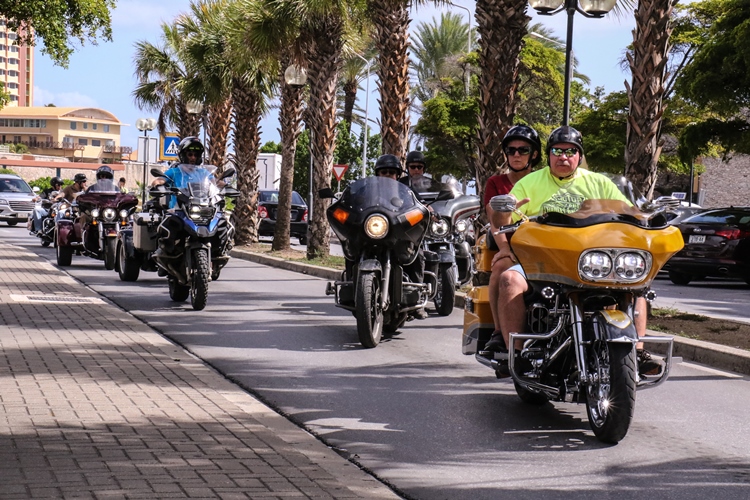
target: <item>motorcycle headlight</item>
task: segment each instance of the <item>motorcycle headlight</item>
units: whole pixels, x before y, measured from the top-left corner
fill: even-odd
[[[593,249],[581,255],[578,266],[580,278],[588,281],[611,282],[637,282],[647,276],[651,268],[652,260],[650,253],[644,251],[631,249]]]
[[[369,216],[365,223],[365,231],[368,237],[375,239],[382,239],[387,235],[389,227],[387,218],[379,214]]]
[[[432,222],[430,226],[430,231],[432,235],[438,237],[442,237],[446,235],[449,231],[449,226],[448,222],[444,219],[440,219],[440,220]]]
[[[460,220],[456,222],[455,226],[455,230],[460,233],[464,233],[468,228],[468,224],[466,220]]]
[[[105,221],[111,221],[115,219],[116,213],[115,209],[111,208],[105,208],[102,213],[103,217]]]
[[[95,208],[93,210],[92,208],[91,214],[93,218],[98,218],[100,214],[100,213],[99,209]]]
[[[120,218],[124,219],[127,218],[128,214],[128,210],[122,209],[119,213]]]
[[[617,256],[615,260],[615,272],[620,278],[628,280],[633,279],[637,279],[643,276],[646,272],[646,259],[640,254],[633,252],[626,252]]]

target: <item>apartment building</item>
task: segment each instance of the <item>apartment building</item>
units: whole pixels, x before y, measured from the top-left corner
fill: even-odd
[[[34,47],[26,45],[15,45],[18,38],[17,33],[8,29],[4,18],[0,17],[0,82],[4,83],[5,91],[11,96],[7,107],[28,107],[33,105],[33,67]]]
[[[132,147],[120,147],[120,134],[123,124],[110,112],[97,108],[59,107],[17,107],[0,109],[0,144],[23,144],[27,146],[31,155],[62,157],[74,162],[95,163],[117,163],[128,157],[132,152]]]

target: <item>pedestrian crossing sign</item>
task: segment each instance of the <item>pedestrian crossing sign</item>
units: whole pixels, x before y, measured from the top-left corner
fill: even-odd
[[[161,146],[160,155],[159,159],[163,161],[178,160],[177,150],[179,145],[180,140],[178,135],[175,133],[166,132],[161,138]]]

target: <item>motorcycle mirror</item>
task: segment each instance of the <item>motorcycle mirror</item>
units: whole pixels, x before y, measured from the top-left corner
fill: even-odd
[[[494,212],[500,212],[504,213],[513,212],[516,207],[517,201],[514,195],[507,194],[505,195],[498,195],[491,198],[490,202],[490,206]]]
[[[166,177],[162,171],[160,169],[156,168],[152,168],[150,171],[151,175],[154,177]]]
[[[225,169],[221,176],[221,179],[223,179],[234,176],[237,170],[233,167],[227,167],[229,168]]]
[[[335,195],[333,191],[330,187],[328,187],[322,189],[318,191],[318,196],[323,199],[331,199],[335,198]]]

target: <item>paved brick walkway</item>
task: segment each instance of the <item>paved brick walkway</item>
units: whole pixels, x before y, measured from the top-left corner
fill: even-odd
[[[176,345],[41,258],[23,249],[0,242],[0,499],[55,498],[256,498],[261,499],[400,498],[386,487],[277,414]]]

